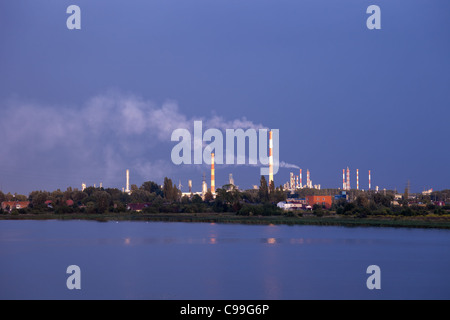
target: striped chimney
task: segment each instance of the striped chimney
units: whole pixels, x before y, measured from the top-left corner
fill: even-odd
[[[214,158],[214,153],[211,153],[211,193],[214,194],[215,194],[215,175]]]
[[[269,187],[273,179],[273,141],[272,134],[273,136],[272,130],[269,133]]]
[[[359,190],[359,169],[356,169],[357,179],[357,190]]]
[[[350,171],[348,166],[347,168],[347,180],[346,187],[347,185],[347,190],[348,190],[352,189],[350,187]]]

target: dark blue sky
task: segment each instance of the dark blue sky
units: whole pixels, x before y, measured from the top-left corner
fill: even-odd
[[[360,186],[367,189],[367,170],[372,169],[372,185],[402,191],[410,179],[412,191],[449,188],[450,85],[450,4],[448,0],[373,1],[351,0],[247,0],[227,0],[83,1],[4,0],[0,4],[0,138],[2,142],[0,161],[0,188],[5,192],[27,193],[33,190],[80,187],[82,182],[120,188],[125,185],[125,170],[130,169],[132,182],[138,185],[147,180],[162,182],[165,175],[187,187],[187,180],[192,178],[195,190],[200,190],[202,173],[209,177],[208,166],[174,166],[170,159],[172,130],[198,119],[222,129],[245,120],[249,128],[262,126],[280,130],[280,160],[310,170],[313,181],[323,187],[342,187],[342,168],[350,167],[354,187],[356,167],[360,170]],[[224,185],[232,172],[237,185],[246,188],[259,183],[259,168],[248,166],[216,166],[216,186]],[[71,3],[81,7],[81,30],[68,30],[66,9]],[[371,3],[381,7],[381,30],[368,30],[366,9]],[[275,178],[276,185],[287,182],[291,168],[281,168]]]

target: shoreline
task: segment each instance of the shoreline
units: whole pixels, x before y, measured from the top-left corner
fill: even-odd
[[[301,225],[338,226],[355,227],[390,227],[436,229],[450,229],[450,216],[446,215],[442,216],[433,215],[409,217],[401,216],[375,216],[362,218],[351,216],[328,215],[322,217],[310,216],[304,217],[294,216],[290,217],[284,216],[241,216],[230,213],[221,213],[167,214],[123,213],[87,214],[71,213],[66,214],[36,214],[0,215],[0,220],[93,220],[102,222],[113,221],[147,221],[170,222],[224,223],[247,224],[264,225],[268,224]]]

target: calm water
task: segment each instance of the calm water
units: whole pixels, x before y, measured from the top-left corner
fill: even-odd
[[[61,221],[60,221],[0,221],[0,299],[284,299],[450,299],[450,231],[413,229],[300,226],[273,226],[195,223]],[[381,268],[381,290],[370,290],[366,288],[367,267],[374,264]],[[81,269],[81,290],[68,290],[66,268],[70,265],[78,265]]]

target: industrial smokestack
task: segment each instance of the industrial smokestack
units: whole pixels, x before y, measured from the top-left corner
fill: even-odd
[[[298,170],[300,171],[299,178],[300,176],[299,180],[300,178],[300,188],[303,188],[302,183],[302,169]]]
[[[215,175],[214,158],[214,153],[211,153],[211,192],[214,196],[215,192]]]
[[[310,188],[311,188],[310,173],[308,168],[307,170],[307,187]]]
[[[231,172],[229,175],[229,184],[234,186],[234,180]]]
[[[343,169],[343,188],[342,186],[343,190],[346,190],[347,189],[345,179],[345,169]]]
[[[204,198],[205,195],[207,191],[207,185],[205,175],[205,173],[203,173],[202,188],[202,197]]]
[[[126,173],[126,187],[125,191],[126,193],[130,193],[129,177],[129,171],[127,168]]]
[[[357,179],[357,190],[359,190],[359,169],[356,169]]]
[[[273,179],[273,141],[272,134],[273,136],[272,130],[269,133],[269,187]]]
[[[290,172],[290,189],[293,190],[294,188],[294,173],[292,172]]]
[[[192,193],[192,180],[190,180],[188,181],[189,193]]]
[[[369,190],[371,190],[371,170],[369,170]]]
[[[348,190],[352,189],[350,187],[350,171],[348,166],[347,168],[347,180],[346,187],[347,185],[347,190]]]

